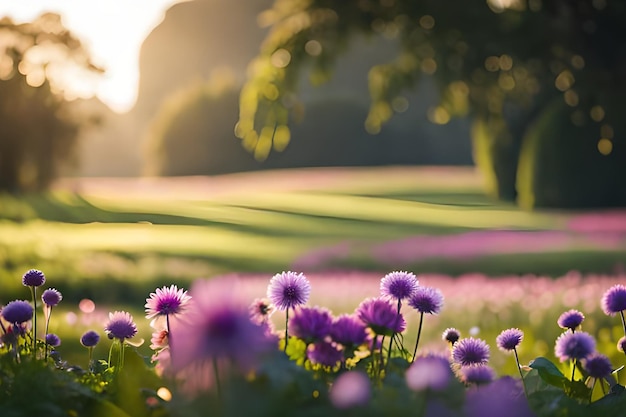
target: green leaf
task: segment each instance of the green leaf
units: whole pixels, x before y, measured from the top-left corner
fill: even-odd
[[[626,408],[626,393],[624,386],[617,384],[611,388],[611,392],[602,398],[592,403],[589,407],[590,411],[589,415],[594,415],[599,416],[610,415],[614,416],[621,415]]]
[[[561,388],[563,388],[565,383],[567,379],[557,367],[551,361],[544,357],[539,357],[529,363],[529,367],[537,370],[542,380],[548,384]]]
[[[586,385],[584,381],[580,380],[572,381],[567,380],[563,382],[566,394],[571,397],[576,398],[583,400],[588,401],[590,397],[590,388]]]

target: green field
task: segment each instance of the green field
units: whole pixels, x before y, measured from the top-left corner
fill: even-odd
[[[85,354],[76,341],[81,331],[91,328],[101,329],[108,311],[125,308],[136,316],[142,338],[150,339],[148,321],[142,320],[144,299],[158,286],[176,284],[188,288],[193,280],[231,273],[249,273],[261,278],[289,269],[320,275],[327,271],[366,271],[381,275],[391,270],[406,269],[418,274],[437,273],[454,276],[475,272],[492,276],[533,274],[557,277],[571,270],[613,274],[626,258],[626,246],[622,235],[610,245],[593,243],[568,230],[568,222],[582,213],[557,211],[525,213],[511,204],[497,203],[484,196],[478,176],[471,168],[349,168],[341,169],[308,169],[242,174],[205,178],[135,179],[86,179],[62,181],[48,194],[0,197],[0,278],[2,285],[0,304],[17,298],[28,299],[28,290],[22,286],[20,278],[27,269],[36,268],[46,272],[47,285],[61,290],[65,298],[52,322],[51,331],[75,340],[62,346],[63,354],[73,359]],[[528,233],[531,241],[502,254],[499,241],[486,246],[471,256],[457,256],[455,251],[471,250],[490,238],[478,233],[498,230],[513,234],[503,243],[516,245],[516,231]],[[92,298],[98,307],[95,313],[85,314],[78,312],[78,300]],[[459,315],[453,311],[442,317],[442,325],[456,325]],[[421,248],[411,248],[411,239],[427,239]],[[393,257],[408,249],[410,253],[399,262]],[[376,251],[388,244],[387,255],[376,255]],[[507,323],[489,324],[492,333]],[[560,233],[554,246],[548,233]],[[352,298],[345,310],[352,310],[358,301]],[[107,355],[104,345],[97,354]],[[435,246],[439,252],[425,254]],[[470,327],[473,315],[464,321]],[[146,343],[143,347],[145,355],[150,353]]]
[[[68,283],[67,297],[75,299],[97,295],[105,302],[135,302],[144,298],[146,290],[171,282],[185,285],[195,278],[234,272],[257,272],[270,274],[303,265],[309,270],[348,269],[383,271],[404,268],[419,272],[437,272],[455,275],[476,271],[494,275],[531,273],[559,275],[573,269],[585,272],[609,272],[626,254],[625,246],[609,248],[584,245],[549,248],[534,252],[497,254],[489,253],[454,260],[454,255],[425,257],[392,264],[372,255],[372,248],[387,242],[415,236],[438,236],[497,229],[529,231],[563,231],[568,219],[578,213],[520,211],[514,205],[495,203],[483,195],[479,179],[472,168],[348,168],[342,169],[308,169],[231,175],[211,178],[145,179],[93,179],[65,181],[48,194],[17,197],[4,196],[0,201],[0,275],[5,297],[13,297],[22,292],[18,278],[24,270],[33,267],[44,270],[52,280]],[[315,252],[326,253],[319,262],[315,262]],[[314,258],[303,264],[298,260]]]

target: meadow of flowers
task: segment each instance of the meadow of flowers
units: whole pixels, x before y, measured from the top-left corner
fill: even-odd
[[[150,355],[141,355],[138,323],[128,311],[111,311],[101,326],[85,331],[77,342],[84,346],[87,367],[66,362],[59,352],[61,337],[49,331],[53,313],[64,300],[60,289],[44,288],[47,279],[42,271],[33,268],[23,273],[22,282],[31,297],[7,302],[0,311],[0,403],[3,416],[271,416],[462,416],[467,417],[624,415],[626,396],[619,377],[626,348],[626,286],[620,284],[624,277],[583,277],[574,273],[556,280],[544,277],[507,278],[422,276],[403,270],[380,275],[338,275],[330,278],[289,271],[265,277],[228,276],[196,280],[188,291],[175,285],[160,287],[146,297],[144,321],[151,327]],[[524,353],[536,351],[524,346],[538,337],[511,323],[524,311],[529,315],[539,312],[537,326],[559,329],[546,353],[524,361]],[[497,334],[492,337],[466,320],[484,307],[496,318]],[[94,347],[107,343],[106,358],[93,357]],[[545,320],[546,312],[555,313],[550,322]],[[443,322],[444,311],[452,311]]]

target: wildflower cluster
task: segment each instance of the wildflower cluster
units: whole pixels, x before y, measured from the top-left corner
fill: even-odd
[[[29,384],[5,384],[7,380],[33,377],[65,391],[45,399],[68,415],[102,415],[118,409],[126,415],[171,417],[202,414],[209,410],[215,416],[264,415],[394,415],[478,417],[509,415],[523,417],[562,415],[620,415],[626,405],[626,391],[618,382],[615,367],[606,355],[599,351],[595,336],[582,330],[585,317],[581,311],[569,309],[557,318],[554,326],[564,330],[555,342],[553,352],[558,364],[542,356],[522,365],[518,353],[526,340],[522,328],[506,328],[492,341],[500,351],[514,356],[518,375],[500,375],[492,365],[491,342],[470,331],[466,338],[456,327],[440,329],[441,339],[418,349],[426,316],[440,313],[445,303],[441,290],[422,285],[414,273],[397,270],[380,277],[380,292],[365,298],[350,312],[336,315],[326,307],[308,304],[313,288],[305,274],[289,271],[270,277],[265,296],[251,300],[244,295],[245,282],[227,277],[197,280],[188,291],[173,285],[156,289],[145,299],[145,317],[153,331],[150,342],[151,356],[146,362],[137,351],[139,327],[128,311],[112,311],[102,323],[101,331],[111,340],[107,359],[94,359],[94,349],[102,340],[97,329],[84,332],[78,342],[88,350],[88,369],[65,363],[59,356],[60,336],[48,332],[52,311],[64,300],[60,291],[51,287],[41,293],[45,329],[38,333],[34,325],[38,312],[36,300],[12,300],[0,309],[0,400],[11,415],[37,415],[35,404],[7,402],[27,395],[15,389]],[[626,286],[616,285],[608,289],[598,303],[609,318],[619,314],[624,332],[615,349],[626,351]],[[46,279],[42,271],[30,270],[22,278],[33,296]],[[418,316],[417,328],[412,327],[409,314]],[[415,344],[404,346],[414,336]]]

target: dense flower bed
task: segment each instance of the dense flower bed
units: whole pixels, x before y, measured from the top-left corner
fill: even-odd
[[[243,288],[246,284],[232,277],[196,281],[188,292],[174,285],[159,288],[146,299],[145,312],[153,332],[151,341],[152,357],[142,358],[134,347],[138,329],[133,317],[126,311],[112,311],[102,329],[87,330],[79,339],[90,357],[87,370],[64,361],[56,350],[62,340],[48,330],[54,308],[62,301],[62,292],[50,287],[38,295],[37,290],[47,282],[43,271],[32,269],[23,274],[22,283],[30,292],[30,300],[13,300],[0,310],[0,402],[3,416],[197,416],[331,416],[335,415],[382,416],[555,416],[620,415],[626,407],[626,395],[615,374],[622,368],[599,350],[594,336],[582,330],[586,314],[576,309],[565,309],[553,322],[563,330],[554,343],[554,354],[561,365],[541,356],[526,364],[520,363],[518,351],[524,342],[524,332],[516,327],[504,328],[493,342],[462,334],[457,328],[446,328],[441,335],[444,350],[424,349],[422,335],[430,317],[440,313],[446,301],[440,289],[424,285],[412,272],[392,271],[381,278],[376,292],[362,299],[353,312],[336,315],[326,307],[308,305],[315,288],[303,273],[283,272],[270,278],[265,296],[251,300]],[[614,342],[614,350],[626,351],[626,286],[615,284],[608,287],[597,301],[605,315],[621,321],[625,336]],[[491,365],[492,345],[510,355],[518,374],[501,376]],[[93,348],[101,342],[101,330],[111,342],[106,360],[93,358]],[[419,317],[415,323],[405,320],[408,313]],[[569,371],[563,374],[561,364],[569,365]],[[415,335],[408,344],[408,333]]]

